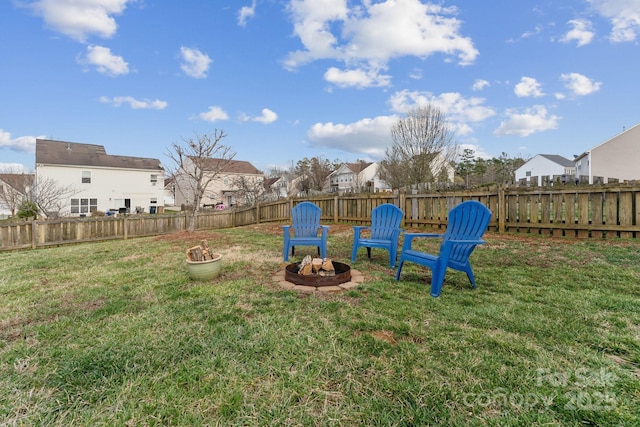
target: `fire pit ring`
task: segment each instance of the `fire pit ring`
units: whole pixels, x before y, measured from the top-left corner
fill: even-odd
[[[335,271],[335,275],[325,276],[314,274],[306,275],[298,274],[300,263],[296,263],[290,264],[285,267],[285,280],[296,285],[319,287],[330,286],[335,286],[351,281],[351,269],[349,265],[340,262],[332,261]]]
[[[340,292],[355,288],[364,282],[364,276],[362,272],[353,268],[350,269],[350,280],[335,286],[316,286],[316,284],[310,285],[299,285],[291,282],[285,279],[285,275],[287,274],[286,266],[271,276],[274,283],[281,288],[287,290],[293,290],[305,293],[314,293],[312,292],[329,293]],[[296,273],[297,270],[293,270],[292,273]]]

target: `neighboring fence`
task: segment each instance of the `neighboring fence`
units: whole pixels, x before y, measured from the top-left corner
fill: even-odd
[[[640,185],[627,186],[619,184],[596,186],[562,186],[558,188],[509,188],[503,187],[478,191],[442,192],[427,194],[399,194],[385,193],[315,197],[308,199],[321,207],[323,222],[368,224],[372,208],[384,203],[394,203],[405,212],[404,227],[427,227],[445,229],[449,210],[465,200],[478,200],[487,206],[493,214],[489,229],[500,233],[509,232],[585,238],[640,238]],[[158,235],[186,230],[187,221],[186,213],[84,218],[18,222],[0,225],[0,250],[31,248],[82,242]],[[289,199],[262,204],[249,208],[220,211],[204,211],[198,216],[196,228],[200,230],[226,228],[266,222],[284,223],[290,220],[291,207],[303,200]]]

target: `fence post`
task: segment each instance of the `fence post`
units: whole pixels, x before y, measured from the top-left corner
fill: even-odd
[[[260,224],[260,202],[257,202],[256,207],[256,223],[259,224]]]
[[[339,199],[337,195],[335,196],[334,197],[334,223],[338,223],[339,219]]]
[[[506,229],[506,206],[505,185],[499,185],[498,188],[498,233],[504,233]]]
[[[31,241],[31,248],[34,249],[37,247],[37,220],[35,217],[31,225],[31,234],[32,232]]]
[[[124,240],[127,240],[128,238],[128,229],[127,218],[126,214],[123,214],[123,228],[124,228],[123,232],[124,236]]]

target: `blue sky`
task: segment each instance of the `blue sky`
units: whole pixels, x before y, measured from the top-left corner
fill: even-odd
[[[454,127],[458,144],[484,157],[556,154],[571,158],[640,122],[640,48],[640,0],[485,1],[469,0],[430,2],[415,0],[188,0],[0,0],[0,169],[32,172],[36,137],[103,145],[109,154],[158,158],[167,163],[166,152],[171,143],[222,128],[229,136],[223,141],[237,152],[236,159],[248,161],[265,172],[314,155],[343,161],[380,160],[390,143],[389,127],[410,108],[427,101],[441,107]]]

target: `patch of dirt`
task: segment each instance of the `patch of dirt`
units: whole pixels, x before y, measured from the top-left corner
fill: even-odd
[[[620,366],[630,369],[636,377],[636,378],[640,379],[640,369],[637,365],[632,362],[621,357],[616,355],[608,354],[607,357],[613,361],[615,363]]]
[[[397,341],[395,340],[394,335],[392,331],[384,330],[377,330],[379,331],[374,331],[366,332],[369,335],[379,340],[385,341],[386,342],[391,345],[397,345]],[[357,331],[356,336],[362,335],[364,332],[358,332]]]

